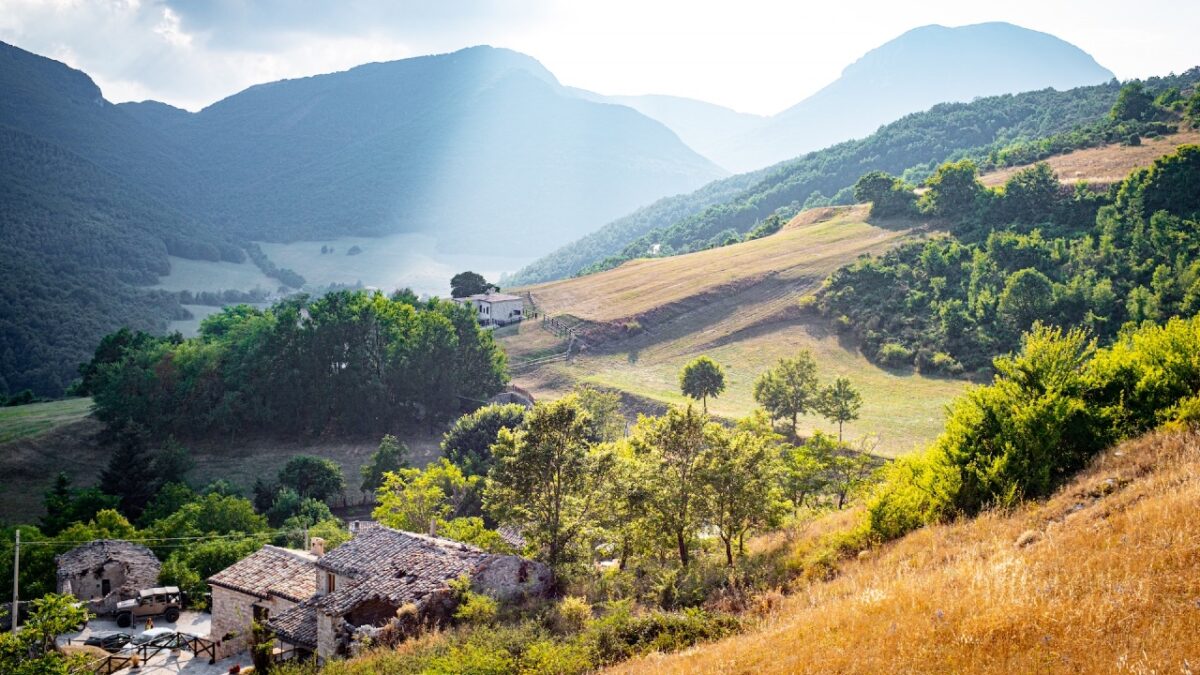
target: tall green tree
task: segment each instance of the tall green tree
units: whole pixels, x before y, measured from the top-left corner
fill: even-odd
[[[444,457],[424,469],[406,468],[386,474],[377,494],[378,505],[372,515],[377,521],[398,529],[420,532],[428,531],[431,525],[439,525],[449,520],[462,515],[461,510],[482,478],[476,475],[467,475]]]
[[[469,271],[465,271],[454,275],[451,279],[451,298],[461,298],[473,295],[485,293],[496,287],[488,282],[483,276],[475,272]]]
[[[121,511],[132,519],[136,519],[160,488],[160,477],[154,465],[154,456],[148,448],[148,435],[143,427],[135,423],[126,424],[118,433],[113,452],[106,467],[100,475],[100,487],[103,492],[119,497]]]
[[[344,491],[345,481],[341,467],[333,460],[306,455],[295,455],[278,472],[278,484],[292,489],[301,497],[323,501]]]
[[[359,489],[364,493],[372,495],[383,483],[385,474],[409,467],[407,459],[410,452],[407,446],[394,436],[389,434],[384,436],[369,461],[360,468],[362,482]]]
[[[716,531],[723,544],[727,565],[734,566],[735,549],[740,554],[744,552],[744,538],[752,530],[766,527],[775,522],[781,513],[783,506],[780,484],[779,452],[770,437],[743,429],[729,430],[716,424],[706,429],[707,447],[699,459],[697,471],[704,521]]]
[[[677,548],[680,564],[686,567],[690,561],[690,544],[701,521],[703,505],[701,491],[703,487],[699,470],[702,457],[708,446],[706,431],[707,417],[689,404],[686,408],[672,407],[662,417],[643,417],[635,427],[631,442],[641,458],[642,475],[641,480],[647,492],[646,506],[649,516],[657,529],[672,538]]]
[[[848,378],[838,377],[833,383],[822,390],[817,403],[817,410],[828,420],[838,424],[838,442],[842,441],[843,423],[858,419],[862,403],[861,395],[853,386]]]
[[[528,540],[536,546],[550,565],[558,566],[572,558],[573,547],[595,520],[609,486],[614,460],[611,452],[593,447],[591,421],[573,394],[551,403],[537,405],[528,414],[522,429],[502,429],[494,446],[495,464],[488,478],[484,499],[485,508],[499,523],[519,526]]]
[[[1117,121],[1140,121],[1148,119],[1154,114],[1154,100],[1152,95],[1147,92],[1143,83],[1139,81],[1133,81],[1123,85],[1110,112],[1110,117]]]
[[[819,400],[820,392],[816,363],[809,350],[803,350],[792,358],[781,359],[776,366],[762,375],[756,382],[754,388],[754,398],[771,416],[773,420],[790,419],[792,435],[797,436],[798,417],[815,410]]]
[[[525,407],[517,404],[496,404],[484,406],[458,418],[443,438],[441,446],[443,455],[469,475],[486,476],[494,462],[491,447],[497,440],[501,429],[517,429],[522,425],[526,414]]]
[[[686,396],[702,401],[703,410],[707,414],[707,397],[717,398],[725,389],[725,376],[721,366],[707,356],[702,355],[688,363],[681,372],[679,378],[681,392]]]
[[[974,162],[967,159],[958,161],[941,165],[932,177],[926,181],[927,190],[921,198],[921,203],[926,212],[940,217],[958,221],[972,218],[976,212],[978,200],[986,191],[978,181],[978,168]]]

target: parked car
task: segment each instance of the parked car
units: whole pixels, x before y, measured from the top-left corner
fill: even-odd
[[[163,627],[159,627],[146,630],[131,639],[128,647],[135,647],[150,643],[164,637],[176,635],[176,631],[172,629]]]
[[[90,636],[84,641],[84,645],[98,647],[112,653],[118,652],[133,639],[131,635],[123,632],[107,632],[97,633]]]
[[[140,591],[138,597],[118,603],[116,621],[117,625],[122,628],[128,628],[136,621],[161,616],[167,623],[173,623],[177,621],[180,615],[182,600],[180,590],[177,586],[144,589]]]

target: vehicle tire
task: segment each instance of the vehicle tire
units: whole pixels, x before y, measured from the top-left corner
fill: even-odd
[[[175,623],[179,619],[180,613],[180,609],[173,607],[169,607],[164,613],[164,618],[166,622],[171,623]]]
[[[117,626],[123,628],[127,628],[131,626],[132,622],[132,616],[129,612],[124,612],[117,615],[116,620]]]

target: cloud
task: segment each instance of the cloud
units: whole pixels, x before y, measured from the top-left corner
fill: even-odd
[[[350,0],[342,3],[222,0],[210,2],[186,0],[0,0],[0,39],[83,70],[95,80],[110,101],[156,99],[195,110],[256,83],[342,70],[367,62],[397,59],[432,51],[450,51],[466,45],[461,39],[474,33],[481,38],[531,19],[541,10],[542,2],[502,3],[498,0],[457,0],[449,2]]]

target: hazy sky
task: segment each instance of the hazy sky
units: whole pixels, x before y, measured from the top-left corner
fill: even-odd
[[[768,114],[788,107],[837,77],[843,68],[870,49],[914,27],[934,23],[952,26],[989,21],[1007,21],[1053,34],[1079,46],[1123,79],[1179,71],[1200,63],[1200,2],[1175,0],[1114,1],[1009,0],[1005,3],[940,0],[909,3],[844,0],[822,2],[743,0],[716,3],[703,0],[429,0],[346,0],[328,3],[297,0],[0,0],[0,40],[52,57],[88,72],[112,101],[155,99],[195,110],[255,83],[344,69],[361,63],[448,51],[480,43],[508,47],[535,56],[564,83],[608,94],[664,93],[702,99],[744,111]]]

